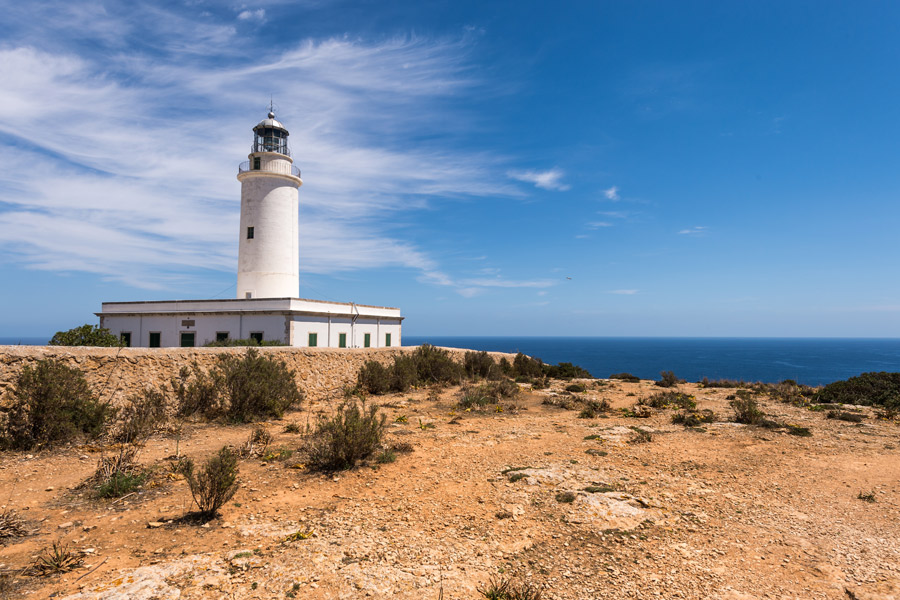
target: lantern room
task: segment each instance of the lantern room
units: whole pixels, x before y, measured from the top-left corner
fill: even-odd
[[[266,119],[262,121],[253,128],[254,134],[254,140],[252,148],[252,152],[269,152],[278,153],[286,156],[290,156],[290,152],[287,141],[289,133],[286,129],[275,117],[274,112],[269,112]]]

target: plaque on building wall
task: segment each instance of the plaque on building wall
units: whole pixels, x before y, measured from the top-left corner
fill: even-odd
[[[181,325],[184,327],[190,327],[195,325],[195,320],[191,319],[189,320],[185,319],[187,320],[182,320]]]

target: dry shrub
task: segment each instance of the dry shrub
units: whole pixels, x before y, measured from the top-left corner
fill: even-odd
[[[26,525],[26,520],[19,515],[14,509],[5,509],[0,514],[0,540],[18,537],[23,537],[29,534],[29,530]]]
[[[44,359],[23,368],[16,379],[12,392],[4,431],[0,432],[0,445],[11,449],[28,450],[38,447],[51,447],[61,442],[69,442],[81,435],[95,437],[101,434],[112,411],[109,405],[98,400],[90,389],[81,370],[69,367],[56,359]]]
[[[367,407],[364,402],[346,402],[340,406],[332,417],[320,417],[315,430],[307,441],[305,448],[308,454],[311,467],[317,470],[328,471],[343,470],[353,468],[359,461],[368,457],[380,447],[385,427],[386,415],[378,413],[378,407],[374,405]]]
[[[26,573],[37,576],[45,576],[68,572],[83,565],[83,554],[73,549],[66,544],[61,542],[54,542],[50,548],[46,548],[37,556],[35,560],[28,568]]]
[[[195,469],[193,461],[189,459],[182,460],[180,468],[188,484],[193,498],[199,509],[201,517],[208,519],[213,518],[220,508],[233,497],[239,486],[237,456],[231,449],[225,446],[219,452],[208,459],[200,470]]]

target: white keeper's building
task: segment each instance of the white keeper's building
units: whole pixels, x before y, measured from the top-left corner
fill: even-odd
[[[236,299],[129,302],[103,302],[99,325],[108,329],[128,346],[155,347],[200,346],[213,341],[254,338],[260,341],[279,341],[287,345],[301,347],[385,347],[401,345],[401,316],[399,308],[393,308],[303,299],[299,298],[299,205],[298,190],[303,182],[290,154],[287,129],[269,112],[268,117],[253,128],[254,137],[249,160],[239,165],[237,178],[241,183],[241,207]]]

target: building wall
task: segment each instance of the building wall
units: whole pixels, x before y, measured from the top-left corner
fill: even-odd
[[[401,346],[401,320],[394,318],[357,318],[355,322],[349,317],[335,316],[313,318],[312,317],[292,317],[291,324],[291,337],[293,346],[300,347],[309,347],[309,333],[315,333],[317,337],[317,346],[338,348],[340,344],[340,334],[346,334],[346,348],[364,348],[365,333],[370,334],[370,348],[377,348],[386,347],[386,334],[391,334],[391,347]]]
[[[149,347],[151,332],[160,332],[161,347],[180,347],[181,332],[195,332],[195,346],[199,347],[210,341],[215,341],[217,332],[228,332],[231,339],[248,339],[253,332],[263,332],[263,340],[276,340],[288,344],[285,316],[280,314],[266,315],[227,315],[182,313],[175,315],[141,315],[137,316],[117,315],[102,315],[100,325],[119,337],[122,332],[131,332],[131,347]],[[193,321],[193,326],[183,323]]]

